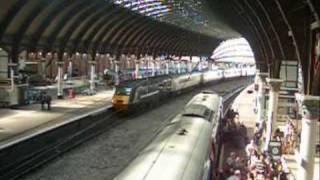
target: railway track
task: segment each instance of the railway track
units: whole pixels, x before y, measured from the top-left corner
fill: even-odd
[[[5,149],[0,150],[1,165],[0,166],[0,179],[16,179],[48,162],[53,159],[60,156],[64,153],[102,133],[107,131],[123,123],[137,114],[126,117],[118,117],[115,112],[107,111],[105,112],[89,116],[77,121],[71,123],[57,129],[49,131],[20,143],[9,147]],[[227,91],[219,92],[224,98],[225,107],[228,107],[243,87],[237,87]]]

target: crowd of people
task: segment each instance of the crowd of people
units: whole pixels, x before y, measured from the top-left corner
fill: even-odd
[[[234,109],[230,109],[227,113],[225,117],[227,117],[222,121],[223,133],[223,141],[226,142],[231,142],[238,148],[244,148],[244,146],[248,143],[248,139],[247,128],[243,123],[238,120],[239,116],[239,114],[238,112],[233,110]]]
[[[222,180],[271,180],[275,179],[280,180],[287,180],[287,174],[283,165],[281,159],[275,160],[267,153],[261,153],[256,146],[252,140],[247,146],[246,149],[247,156],[243,157],[239,156],[236,152],[231,152],[219,173],[219,179]]]
[[[223,122],[223,141],[232,144],[235,148],[240,150],[238,153],[232,151],[226,158],[222,168],[220,169],[219,174],[219,180],[274,180],[272,179],[284,180],[288,179],[287,176],[288,171],[286,167],[282,158],[274,159],[268,152],[264,152],[260,150],[259,146],[261,145],[261,139],[263,131],[259,127],[259,125],[257,125],[252,138],[250,141],[247,132],[247,127],[243,123],[239,121],[239,113],[231,109],[227,114]],[[286,127],[286,129],[284,133],[277,129],[274,134],[273,138],[284,142],[285,146],[282,146],[291,151],[291,147],[290,143],[295,131],[291,121]],[[246,151],[241,154],[241,150]]]

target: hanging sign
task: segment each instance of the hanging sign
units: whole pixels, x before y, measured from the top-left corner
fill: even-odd
[[[273,157],[273,159],[277,160],[281,158],[281,153],[282,155],[281,149],[281,145],[282,147],[281,141],[270,141],[269,146],[269,152],[272,157]]]

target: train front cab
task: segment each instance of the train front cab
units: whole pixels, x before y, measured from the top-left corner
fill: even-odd
[[[115,111],[128,111],[129,109],[129,105],[130,99],[132,92],[132,88],[128,87],[123,87],[119,86],[121,87],[116,87],[116,90],[114,95],[112,99],[112,104]]]

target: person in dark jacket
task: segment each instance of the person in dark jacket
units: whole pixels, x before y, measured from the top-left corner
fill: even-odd
[[[42,110],[46,109],[44,107],[46,103],[47,105],[47,110],[51,110],[51,100],[52,100],[51,96],[50,96],[44,91],[43,90],[40,94],[40,98],[41,108]]]

